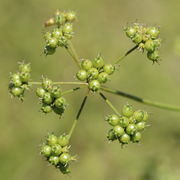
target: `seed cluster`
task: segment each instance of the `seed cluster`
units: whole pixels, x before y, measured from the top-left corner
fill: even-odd
[[[133,107],[131,105],[127,104],[128,105],[124,105],[122,109],[122,115],[120,116],[114,114],[106,116],[106,120],[112,127],[112,129],[110,129],[107,136],[108,140],[112,141],[117,140],[122,144],[127,144],[131,142],[136,143],[140,141],[142,136],[141,133],[145,128],[146,126],[146,122],[148,118],[148,113],[144,111],[140,110],[134,111]]]
[[[63,174],[67,174],[70,173],[69,166],[70,162],[76,160],[75,156],[71,156],[69,153],[70,146],[69,145],[69,140],[68,135],[64,134],[58,137],[53,134],[49,134],[46,139],[45,143],[42,145],[41,150],[41,154],[46,158],[49,163],[53,165],[60,170]]]
[[[81,64],[81,68],[76,74],[77,79],[81,81],[86,81],[89,85],[89,89],[94,92],[99,90],[101,86],[101,84],[105,83],[110,79],[109,76],[114,73],[116,67],[111,64],[105,64],[104,59],[103,60],[102,56],[98,55],[93,61],[87,59],[83,60],[82,60]]]
[[[63,47],[67,47],[68,45],[68,40],[72,39],[74,33],[73,30],[73,22],[75,21],[76,17],[75,13],[73,11],[63,12],[57,11],[54,17],[49,20],[45,23],[45,26],[56,25],[57,27],[58,28],[54,28],[51,32],[47,32],[44,34],[44,38],[46,43],[44,50],[45,55],[51,55],[55,53],[56,49],[58,46]]]
[[[42,83],[42,87],[37,88],[36,91],[37,96],[39,97],[42,105],[41,110],[45,113],[49,113],[53,111],[57,114],[61,116],[64,112],[67,106],[66,98],[62,97],[62,92],[59,86],[55,86],[51,80],[47,78],[43,78]]]
[[[22,62],[20,63],[19,64],[19,71],[15,73],[11,74],[10,79],[9,90],[11,94],[15,97],[17,97],[21,99],[22,101],[24,98],[24,94],[25,90],[29,89],[29,85],[28,83],[30,79],[31,75],[30,76],[31,68],[30,64],[26,64]]]
[[[159,53],[159,48],[161,44],[161,38],[160,40],[159,35],[160,33],[159,28],[155,27],[147,27],[144,25],[138,23],[134,23],[134,24],[125,28],[126,35],[137,45],[138,45],[139,49],[148,51],[147,52],[147,55],[148,59],[154,62],[157,62],[159,59],[160,58]]]

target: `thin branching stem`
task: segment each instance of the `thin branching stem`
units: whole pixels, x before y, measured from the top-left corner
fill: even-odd
[[[68,41],[68,43],[67,47],[65,47],[70,56],[71,56],[78,67],[81,68],[79,61],[79,58],[75,49],[71,41]]]
[[[86,85],[86,86],[89,84],[82,82],[53,82],[53,85]],[[40,85],[43,83],[41,82],[29,82],[30,85]]]
[[[79,110],[78,111],[77,116],[76,114],[76,119],[74,121],[70,130],[68,134],[69,135],[69,139],[70,139],[72,135],[77,124],[79,118],[81,114],[87,100],[89,93],[88,91],[88,93],[84,98],[82,102]]]
[[[62,96],[68,94],[69,94],[81,89],[81,87],[75,87],[77,88],[69,89],[67,90],[62,92],[61,94]]]
[[[121,96],[128,98],[141,103],[155,107],[168,110],[175,111],[180,111],[180,107],[179,106],[175,106],[171,105],[158,102],[149,100],[148,99],[144,99],[140,97],[130,94],[129,94],[125,92],[119,91],[121,90],[116,90],[105,87],[101,87],[101,91],[102,90],[106,92]]]
[[[119,116],[121,116],[119,112],[118,111],[107,98],[104,94],[100,92],[99,95],[100,93],[100,95],[109,107]]]
[[[116,64],[120,63],[124,58],[130,54],[135,50],[138,48],[139,44],[135,46],[126,52],[123,56],[119,57],[115,63]]]

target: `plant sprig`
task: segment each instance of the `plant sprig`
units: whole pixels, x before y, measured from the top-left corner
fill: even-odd
[[[11,74],[10,78],[9,91],[11,95],[20,99],[20,100],[24,100],[24,94],[26,90],[31,90],[32,86],[37,86],[36,93],[41,103],[41,111],[46,114],[52,112],[56,113],[60,116],[64,113],[67,107],[67,102],[64,96],[82,89],[86,89],[86,93],[79,108],[76,116],[68,133],[63,133],[59,136],[49,133],[41,148],[41,154],[45,157],[48,162],[60,170],[64,174],[70,173],[69,166],[72,161],[76,160],[76,156],[71,156],[69,152],[70,147],[69,143],[76,127],[78,121],[88,99],[91,94],[98,93],[100,96],[113,112],[114,114],[107,115],[105,119],[112,127],[108,132],[107,137],[108,141],[113,141],[117,140],[123,145],[131,142],[136,143],[140,142],[142,136],[142,132],[147,127],[146,123],[149,118],[148,113],[142,110],[136,110],[129,104],[124,105],[120,112],[104,94],[105,92],[128,98],[141,103],[163,109],[175,111],[180,111],[180,107],[147,100],[127,93],[104,86],[111,78],[111,75],[115,73],[117,65],[129,55],[136,50],[139,50],[147,53],[147,58],[153,62],[159,62],[159,50],[161,43],[159,36],[160,31],[158,27],[146,26],[143,24],[135,23],[123,29],[127,36],[131,39],[135,46],[129,50],[122,56],[117,59],[113,64],[106,64],[103,56],[99,54],[91,60],[89,59],[80,59],[71,41],[74,35],[73,24],[76,19],[76,14],[72,11],[58,11],[52,17],[45,22],[45,27],[52,27],[52,29],[47,31],[44,35],[45,42],[44,53],[46,56],[54,54],[59,47],[65,48],[78,68],[76,75],[76,81],[71,81],[67,82],[59,81],[60,82],[53,81],[46,77],[43,77],[41,82],[31,80],[31,68],[30,64],[20,63],[18,72]],[[62,90],[62,87],[67,86],[67,85],[76,86],[70,89]]]

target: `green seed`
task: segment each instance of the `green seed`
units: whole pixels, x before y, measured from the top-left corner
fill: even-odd
[[[60,155],[59,159],[60,163],[65,164],[67,164],[71,159],[70,155],[68,154],[70,153],[64,153]]]
[[[83,81],[87,79],[88,75],[86,71],[84,70],[79,70],[76,74],[77,79],[81,81]]]
[[[117,115],[113,114],[114,115],[109,115],[106,119],[110,125],[115,126],[119,124],[119,117]]]
[[[137,130],[135,124],[129,124],[126,129],[126,133],[130,135],[133,135],[136,131]]]
[[[89,82],[89,88],[91,91],[95,91],[94,92],[99,90],[101,86],[98,80],[93,80]]]
[[[122,109],[122,114],[127,117],[131,117],[133,115],[134,111],[133,107],[131,106],[133,105],[126,104],[128,105],[124,105]]]
[[[130,136],[127,134],[123,134],[120,138],[120,142],[123,144],[128,144],[130,141]]]
[[[43,145],[41,148],[41,154],[45,156],[45,157],[49,157],[51,154],[51,147],[48,145]]]
[[[104,72],[105,72],[109,75],[113,74],[115,70],[115,66],[114,66],[111,64],[106,64],[106,66],[105,64],[103,68]]]
[[[102,72],[98,75],[98,79],[100,83],[104,83],[107,82],[109,76],[106,72]]]
[[[124,130],[121,126],[117,125],[115,127],[114,125],[113,131],[114,129],[114,134],[118,137],[122,136],[124,134]]]
[[[82,69],[86,70],[87,71],[92,68],[92,64],[93,65],[91,61],[87,59],[86,59],[82,61],[81,64]]]

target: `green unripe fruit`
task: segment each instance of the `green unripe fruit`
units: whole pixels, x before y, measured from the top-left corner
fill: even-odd
[[[144,116],[144,111],[140,110],[136,111],[135,111],[133,115],[136,121],[139,122],[143,120]]]
[[[159,52],[156,50],[152,52],[148,52],[147,55],[148,59],[152,60],[154,63],[154,61],[158,61],[158,60],[160,56],[159,57]]]
[[[106,66],[105,64],[103,68],[104,72],[105,72],[109,75],[113,74],[115,70],[115,66],[114,66],[111,64],[106,64]]]
[[[98,80],[100,83],[104,83],[107,82],[109,75],[105,72],[101,72],[98,76]]]
[[[71,155],[70,157],[69,153],[65,153],[61,154],[59,158],[59,162],[63,164],[67,164],[71,159]]]
[[[42,112],[44,113],[48,113],[52,112],[52,107],[49,105],[44,104],[41,108]]]
[[[62,135],[58,137],[58,144],[63,147],[68,145],[69,143],[69,136],[67,135]]]
[[[93,65],[91,61],[87,59],[86,59],[82,61],[81,64],[82,69],[86,70],[87,71],[92,68]]]
[[[136,123],[136,118],[135,120],[134,116],[130,116],[132,117],[129,117],[129,123],[134,124],[132,123]]]
[[[10,91],[12,95],[18,97],[22,95],[23,95],[24,91],[24,89],[20,87],[12,87],[11,91]]]
[[[52,34],[50,32],[46,32],[44,35],[44,37],[45,41],[49,41],[52,37]]]
[[[62,152],[62,147],[58,144],[56,144],[52,146],[52,150],[53,154],[57,156],[61,154]]]
[[[52,84],[53,84],[51,80],[47,78],[43,78],[42,85],[42,87],[46,90],[50,90],[52,88]]]
[[[53,86],[51,90],[51,96],[55,98],[59,98],[61,95],[61,89],[57,86]]]
[[[59,28],[55,28],[57,29],[54,29],[52,33],[52,37],[56,38],[57,39],[58,39],[63,35],[61,30]]]
[[[91,79],[97,79],[99,74],[98,70],[95,68],[90,68],[88,72],[88,77]]]
[[[45,156],[45,157],[49,157],[51,154],[51,147],[48,145],[43,145],[41,148],[41,154]]]
[[[49,39],[47,43],[50,48],[56,48],[58,44],[58,42],[57,38],[53,38]]]
[[[134,37],[137,31],[136,32],[136,28],[132,27],[127,27],[125,30],[127,37],[132,38]]]
[[[17,79],[18,80],[15,80],[12,82],[14,86],[19,87],[21,87],[22,83],[22,81]]]
[[[67,103],[66,104],[66,99],[62,97],[61,97],[57,99],[56,99],[54,103],[55,107],[59,108],[64,107],[65,107]]]
[[[70,11],[68,12],[67,12],[65,16],[67,21],[70,22],[71,22],[75,21],[76,17],[76,16],[75,12],[71,11]]]
[[[136,132],[132,137],[132,141],[135,142],[139,142],[141,140],[142,136],[140,132]]]
[[[126,104],[128,105],[124,105],[122,109],[122,114],[127,117],[129,117],[133,115],[134,111],[133,107],[131,106],[133,105]]]
[[[52,165],[58,165],[59,161],[59,157],[57,156],[50,156],[49,161]]]
[[[115,126],[119,124],[119,117],[116,115],[115,114],[107,116],[106,120],[107,120],[110,125]]]
[[[68,34],[73,32],[73,27],[71,23],[66,23],[63,27],[63,32]]]
[[[50,46],[46,46],[44,49],[44,54],[47,55],[51,55],[55,53],[56,52],[56,48],[51,48]]]
[[[65,24],[66,20],[65,18],[65,14],[61,13],[60,15],[59,12],[57,14],[56,12],[55,21],[58,26]]]
[[[59,108],[58,108],[55,106],[52,107],[54,112],[57,114],[61,116],[64,112],[66,107],[64,106],[63,106]]]
[[[135,124],[129,124],[126,129],[126,133],[130,135],[133,135],[136,131],[137,130]]]
[[[141,34],[137,34],[132,38],[134,39],[132,39],[134,43],[138,44],[142,42],[143,38]]]
[[[107,140],[113,141],[117,139],[117,138],[115,134],[113,129],[110,129],[108,132],[107,138],[109,139]]]
[[[46,91],[42,88],[37,88],[36,91],[36,95],[41,98],[43,98],[44,95]]]
[[[143,131],[144,130],[146,125],[145,122],[138,122],[136,125],[137,131]]]
[[[150,35],[152,39],[156,39],[159,35],[160,32],[158,28],[154,27],[152,27],[148,29],[147,33]]]
[[[51,146],[54,145],[56,145],[58,141],[58,138],[53,134],[49,134],[47,138],[47,144]]]
[[[48,104],[48,105],[52,103],[53,101],[53,99],[50,93],[49,92],[45,92],[42,100],[43,100],[43,103]]]
[[[95,91],[94,92],[99,90],[101,86],[98,80],[93,80],[89,82],[89,88],[91,91]]]
[[[30,73],[26,72],[22,72],[20,75],[21,81],[24,83],[28,83],[28,81],[29,81],[31,76]]]
[[[123,134],[120,138],[120,142],[123,144],[128,144],[130,141],[130,136],[129,135],[125,133],[126,134]]]
[[[143,121],[147,121],[149,117],[148,113],[145,111],[144,110],[144,114]]]
[[[19,71],[25,73],[30,73],[31,71],[31,66],[32,65],[28,64],[21,63],[19,66]]]
[[[98,69],[103,67],[104,65],[104,59],[100,56],[99,56],[93,60],[93,65],[95,68],[99,68]]]
[[[124,128],[128,126],[129,124],[129,119],[127,117],[123,116],[121,117],[120,118],[120,125]]]
[[[88,75],[86,71],[84,70],[79,70],[76,74],[77,79],[81,81],[83,81],[87,79]]]
[[[13,81],[20,80],[20,77],[19,73],[15,73],[11,75],[11,80],[13,84]]]
[[[153,52],[155,49],[155,44],[153,40],[149,40],[145,42],[145,49],[149,52]]]
[[[114,129],[114,134],[118,137],[122,136],[124,134],[124,130],[121,126],[117,125],[115,127],[114,125],[113,131]]]
[[[69,165],[68,164],[64,165],[63,164],[59,164],[58,167],[61,172],[61,173],[65,174],[69,174],[70,172],[69,167],[68,169]]]

